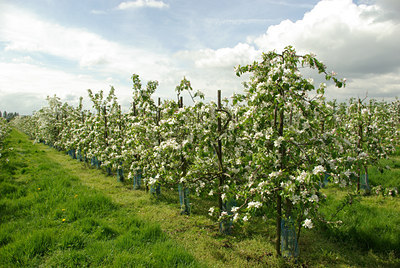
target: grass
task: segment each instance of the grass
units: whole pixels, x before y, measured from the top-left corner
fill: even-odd
[[[334,227],[326,227],[325,234],[333,238],[337,241],[352,243],[358,247],[367,250],[372,250],[380,252],[391,252],[399,257],[400,255],[400,203],[398,198],[378,196],[360,196],[353,198],[351,206],[349,203],[331,220],[336,221],[340,220],[344,222]],[[334,187],[324,190],[328,197],[327,202],[323,209],[326,215],[330,215],[335,214],[336,210],[345,200],[344,196],[345,192]]]
[[[7,156],[9,163],[1,162],[0,187],[0,267],[7,267],[21,266],[30,267],[40,266],[49,267],[74,267],[99,266],[122,267],[195,267],[202,266],[194,257],[162,231],[158,223],[153,223],[140,219],[133,210],[122,206],[100,191],[88,187],[82,184],[80,178],[66,169],[59,163],[48,157],[48,148],[38,145],[34,145],[22,134],[14,131],[8,142],[15,149]]]
[[[389,267],[400,266],[396,236],[400,237],[396,223],[400,218],[398,209],[400,202],[399,198],[375,197],[359,197],[360,201],[348,206],[335,217],[347,223],[336,228],[319,225],[311,230],[304,230],[300,239],[300,258],[295,262],[277,257],[275,253],[275,219],[253,218],[250,223],[240,228],[235,227],[231,235],[219,235],[217,224],[207,216],[208,207],[217,205],[213,199],[201,199],[191,195],[192,209],[191,216],[180,215],[178,190],[162,188],[161,194],[157,199],[142,190],[133,190],[130,182],[119,183],[115,177],[108,176],[101,170],[95,169],[64,154],[41,144],[32,145],[23,134],[13,132],[14,160],[10,159],[8,172],[15,173],[0,182],[0,266],[22,265],[29,266],[57,266],[174,267],[178,266],[239,267]],[[348,192],[329,186],[326,190],[328,201],[321,210],[328,214],[341,204]],[[363,222],[370,219],[364,227]]]
[[[343,223],[337,224],[323,224],[319,226],[319,232],[326,238],[337,243],[348,244],[371,255],[373,259],[365,263],[371,262],[376,266],[400,266],[400,201],[399,197],[383,196],[381,195],[377,196],[372,192],[373,195],[353,195],[355,189],[341,189],[338,187],[330,185],[324,192],[327,196],[326,202],[322,205],[321,210],[324,215],[331,221],[340,221]],[[400,183],[400,158],[398,153],[388,159],[381,160],[380,165],[390,167],[381,171],[375,167],[369,167],[369,182],[371,187],[381,185],[386,188],[395,187],[399,189]],[[379,261],[379,256],[386,256],[386,262],[384,257]],[[327,215],[335,215],[334,217]]]
[[[394,198],[390,196],[375,195],[374,190],[371,196],[359,196],[352,200],[352,205],[347,204],[337,215],[335,220],[342,220],[344,223],[334,228],[327,228],[325,233],[339,241],[348,241],[355,244],[359,247],[367,250],[371,249],[382,252],[390,252],[399,258],[400,254],[400,203],[398,197]],[[382,159],[379,165],[390,168],[381,170],[375,167],[369,167],[369,182],[372,187],[381,185],[385,188],[391,188],[396,187],[400,190],[400,160],[399,151],[395,155],[388,159]],[[347,191],[342,190],[332,186],[325,190],[328,197],[327,204],[323,209],[326,214],[334,214],[337,208],[343,204]]]
[[[389,167],[389,169],[385,169],[379,170],[378,168],[374,167],[369,168],[369,182],[372,186],[376,186],[381,185],[386,188],[391,188],[396,187],[400,191],[400,155],[395,155],[388,159],[381,160],[380,162],[381,166],[385,167]]]

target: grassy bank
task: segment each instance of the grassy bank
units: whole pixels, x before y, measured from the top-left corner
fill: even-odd
[[[179,197],[176,189],[162,189],[160,197],[156,198],[142,190],[133,190],[130,182],[119,183],[117,179],[57,151],[42,144],[33,144],[23,135],[14,131],[11,142],[15,148],[8,164],[1,168],[7,171],[0,174],[0,221],[0,266],[40,266],[95,266],[174,267],[178,266],[241,267],[277,267],[294,266],[317,267],[394,267],[400,264],[398,253],[392,247],[397,245],[396,235],[400,236],[396,224],[400,218],[398,209],[400,205],[399,198],[361,197],[336,215],[336,220],[342,219],[346,224],[334,228],[321,225],[311,230],[304,230],[300,239],[300,258],[295,263],[276,257],[274,252],[275,226],[274,219],[253,219],[241,228],[235,227],[231,236],[225,236],[218,234],[218,225],[207,216],[207,210],[216,201],[200,199],[191,194],[192,216],[182,216],[179,212]],[[327,214],[333,212],[342,202],[348,192],[333,187],[325,189],[329,199],[323,209]],[[368,225],[373,230],[365,229],[361,223],[380,211]],[[378,239],[382,232],[388,235],[382,241]],[[387,218],[394,219],[387,228]],[[380,248],[384,244],[390,246]]]

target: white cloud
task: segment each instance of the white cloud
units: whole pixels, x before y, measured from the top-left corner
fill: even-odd
[[[399,22],[400,20],[400,1],[396,0],[376,0],[376,4],[382,8],[381,16],[377,19],[386,20],[393,20]]]
[[[44,96],[40,96],[35,93],[24,92],[24,93],[19,92],[13,93],[9,93],[5,94],[0,90],[1,97],[0,102],[1,111],[13,112],[17,112],[21,115],[30,115],[34,111],[38,110],[45,105],[46,105],[46,101]]]
[[[299,1],[293,2],[295,3],[279,0],[267,0],[266,2],[271,4],[284,6],[291,7],[309,8],[312,8],[313,6],[309,4],[300,3]]]
[[[206,23],[207,23],[215,25],[240,25],[253,24],[257,24],[264,25],[273,22],[277,22],[277,19],[233,19],[213,18],[207,18],[205,19]]]
[[[144,7],[155,8],[163,9],[161,8],[167,8],[170,6],[162,1],[150,0],[137,0],[135,1],[131,1],[121,2],[116,9],[123,10],[134,8],[140,8]]]
[[[62,97],[66,94],[71,94],[86,95],[87,88],[100,89],[108,88],[108,83],[107,79],[101,79],[95,78],[89,75],[73,74],[58,70],[50,69],[45,67],[27,63],[8,63],[0,62],[0,70],[2,70],[2,74],[0,77],[0,88],[4,92],[25,92],[36,93],[44,95],[51,95],[56,94]],[[12,90],[8,90],[7,84],[11,81],[13,81],[13,85]]]
[[[400,2],[397,0],[377,0],[377,4],[381,6],[387,10],[390,11],[399,12],[400,14]]]
[[[324,57],[336,58],[347,51],[351,51],[355,57],[353,57],[358,59],[360,50],[367,58],[371,47],[367,46],[370,42],[375,45],[372,51],[382,49],[387,49],[382,47],[382,43],[386,44],[393,42],[393,38],[399,30],[399,26],[391,21],[383,22],[375,22],[376,16],[379,11],[379,7],[362,5],[358,6],[350,0],[325,0],[320,2],[309,12],[304,15],[303,19],[295,22],[286,20],[277,25],[269,27],[266,33],[258,38],[254,39],[254,43],[262,50],[269,50],[273,49],[282,50],[285,45],[292,44],[303,52],[312,51]]]
[[[22,57],[17,57],[12,59],[12,62],[17,63],[30,63],[34,62],[33,58],[30,56],[24,56]]]
[[[40,52],[62,57],[71,60],[81,61],[81,65],[85,66],[85,59],[82,57],[100,57],[104,54],[106,49],[111,49],[113,44],[104,40],[99,36],[81,29],[75,29],[67,28],[41,20],[28,13],[22,12],[18,10],[14,10],[3,15],[3,24],[0,28],[0,40],[6,44],[5,51],[30,52]]]
[[[196,51],[182,51],[176,54],[182,58],[193,62],[196,67],[201,68],[222,68],[226,67],[231,69],[235,66],[239,64],[246,64],[255,59],[259,54],[254,47],[244,43],[240,43],[232,48],[223,48],[215,50],[211,49],[203,49]]]
[[[389,78],[388,72],[399,75],[400,61],[400,47],[396,44],[400,44],[400,24],[389,18],[383,20],[382,15],[387,11],[378,5],[356,5],[350,0],[322,0],[312,10],[304,15],[303,19],[295,22],[286,20],[277,25],[269,27],[265,34],[252,40],[261,50],[266,51],[276,49],[280,51],[287,45],[292,44],[300,53],[313,52],[330,68],[334,69],[343,77],[354,78],[348,85],[348,89],[356,91],[361,90],[361,86],[374,95],[384,96],[393,91],[386,87],[395,88],[389,83],[377,84],[372,82],[377,80],[384,81],[384,77]],[[372,83],[361,83],[370,79]]]
[[[89,75],[79,74],[73,74],[27,63],[4,63],[0,62],[0,70],[2,70],[2,74],[0,77],[0,94],[2,97],[0,103],[1,107],[6,107],[7,110],[14,110],[22,113],[27,114],[34,110],[38,110],[44,103],[46,96],[51,96],[56,95],[62,99],[62,101],[67,101],[71,104],[76,105],[80,96],[83,96],[87,104],[87,108],[91,107],[87,94],[87,89],[91,89],[95,91],[103,90],[107,92],[110,88],[110,81],[115,86],[118,96],[125,99],[130,97],[130,88],[121,83],[117,80],[107,78],[101,79]],[[14,104],[20,102],[19,106]],[[9,86],[12,81],[12,87]],[[10,107],[15,106],[15,108]]]
[[[108,89],[111,82],[122,97],[121,103],[128,105],[131,92],[129,80],[132,73],[138,73],[142,80],[157,80],[161,83],[157,95],[167,98],[175,97],[173,90],[183,76],[191,80],[193,88],[203,90],[210,99],[214,99],[217,90],[222,88],[224,97],[242,90],[241,79],[235,76],[234,69],[236,65],[248,64],[255,60],[264,52],[275,49],[280,51],[287,45],[293,45],[299,53],[313,53],[329,67],[339,73],[339,77],[346,77],[349,82],[345,89],[334,89],[329,86],[328,96],[345,98],[363,96],[368,92],[368,96],[389,98],[398,95],[400,91],[400,32],[399,15],[398,2],[391,0],[378,0],[372,4],[355,4],[350,0],[322,0],[298,21],[285,20],[268,28],[265,33],[257,37],[250,37],[234,46],[216,49],[186,50],[171,55],[158,53],[147,48],[134,47],[108,40],[97,34],[81,28],[70,28],[49,22],[10,6],[0,12],[0,46],[5,48],[4,55],[9,55],[7,63],[4,56],[0,60],[0,89],[3,99],[12,99],[13,94],[43,96],[56,94],[67,99],[74,99],[70,96],[87,96],[86,89]],[[58,70],[48,68],[45,61],[48,54],[73,63],[76,67],[73,74],[63,70],[63,66],[59,66]],[[169,7],[163,1],[141,1],[121,2],[120,9],[150,6],[159,5]],[[262,23],[258,20],[243,20],[233,21],[221,19],[220,23]],[[284,6],[284,1],[273,1]]]
[[[249,37],[246,44],[241,43],[232,48],[223,48],[215,50],[207,49],[183,53],[187,58],[191,57],[196,67],[212,69],[225,67],[227,69],[238,64],[251,63],[255,56],[271,50],[282,51],[285,46],[293,45],[299,54],[313,53],[330,68],[339,73],[339,77],[344,77],[348,78],[347,88],[343,89],[331,89],[330,96],[335,97],[363,95],[368,91],[369,96],[380,97],[392,97],[400,92],[396,77],[400,76],[400,23],[388,13],[390,9],[384,9],[387,5],[396,3],[389,0],[383,0],[373,5],[356,5],[350,0],[321,0],[311,11],[306,13],[302,19],[294,22],[286,19],[277,25],[270,26],[264,35],[253,38]]]
[[[99,15],[103,15],[107,13],[106,11],[102,10],[91,10],[90,13],[92,14]]]
[[[174,88],[179,81],[176,70],[172,65],[169,57],[145,48],[138,48],[110,41],[97,34],[90,32],[85,29],[64,27],[39,18],[31,13],[21,10],[9,5],[1,5],[7,9],[0,9],[0,49],[4,46],[4,55],[12,55],[9,59],[5,57],[0,57],[0,92],[3,100],[13,99],[18,94],[20,101],[26,103],[23,108],[16,106],[16,110],[26,113],[33,110],[37,110],[44,102],[37,102],[38,98],[44,100],[46,96],[55,94],[63,99],[67,99],[67,96],[76,96],[76,101],[81,95],[87,100],[87,89],[99,90],[103,89],[108,90],[111,83],[115,87],[123,105],[128,107],[131,99],[131,91],[130,78],[133,72],[139,74],[144,83],[149,80],[158,80],[164,89],[170,90]],[[71,74],[71,64],[76,66]],[[69,67],[64,66],[63,62],[68,62]],[[159,95],[169,95],[158,91]],[[36,95],[34,98],[22,97]],[[7,106],[1,101],[2,108]],[[52,56],[50,61],[48,55]]]
[[[31,14],[11,7],[9,7],[6,13],[2,13],[2,24],[0,24],[0,42],[4,43],[6,52],[31,53],[37,52],[55,56],[77,63],[80,68],[90,70],[94,70],[101,73],[113,73],[122,76],[129,77],[133,73],[138,73],[146,79],[163,79],[171,69],[170,61],[166,55],[162,55],[143,48],[137,48],[128,46],[111,41],[105,39],[99,35],[88,31],[84,29],[74,28],[69,28],[42,20]]]

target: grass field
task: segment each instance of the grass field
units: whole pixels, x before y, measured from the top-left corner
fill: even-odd
[[[274,219],[256,219],[241,228],[235,227],[232,234],[226,236],[218,234],[218,226],[207,215],[206,211],[214,201],[200,199],[192,196],[192,216],[180,216],[177,190],[162,188],[161,197],[155,198],[141,190],[132,190],[131,182],[119,183],[115,178],[104,173],[42,144],[33,144],[21,133],[13,131],[8,145],[15,148],[8,157],[9,163],[1,163],[0,186],[0,267],[16,266],[73,267],[79,266],[142,267],[282,267],[286,266],[321,267],[400,267],[400,199],[391,197],[361,196],[352,198],[351,204],[344,202],[348,192],[332,186],[324,190],[328,198],[321,210],[326,215],[338,214],[330,220],[342,220],[343,224],[336,227],[320,224],[311,230],[304,230],[300,239],[300,258],[295,262],[279,258],[274,253],[275,226]],[[388,176],[378,180],[394,184],[399,181],[398,175],[400,160],[397,156],[387,161],[393,167]]]

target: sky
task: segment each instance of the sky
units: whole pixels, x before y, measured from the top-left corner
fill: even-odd
[[[390,100],[400,95],[400,1],[396,0],[183,0],[134,0],[130,1],[104,0],[0,0],[0,111],[15,112],[28,115],[46,105],[46,96],[57,96],[71,105],[77,105],[80,96],[84,97],[86,106],[91,106],[87,90],[108,92],[112,85],[124,110],[128,109],[132,99],[132,73],[138,74],[144,84],[154,79],[160,83],[153,97],[164,99],[176,98],[175,88],[184,76],[190,80],[194,90],[201,90],[209,100],[215,99],[219,88],[225,98],[244,91],[242,83],[246,78],[238,78],[234,71],[234,66],[249,64],[259,59],[262,53],[274,50],[281,52],[286,45],[293,45],[299,54],[312,53],[340,78],[347,78],[347,87],[340,89],[329,86],[326,93],[327,98],[343,101],[351,97],[366,97]]]

